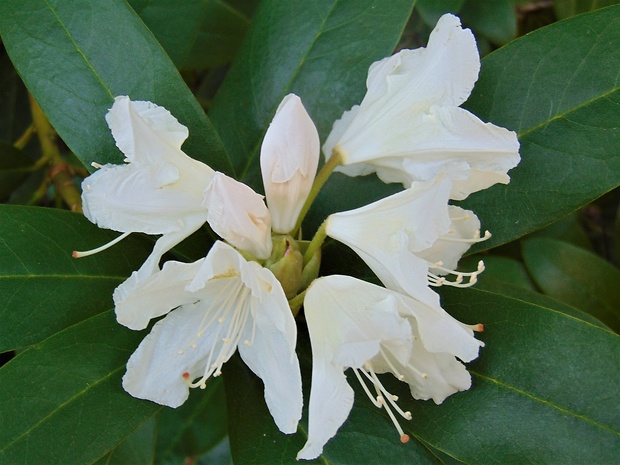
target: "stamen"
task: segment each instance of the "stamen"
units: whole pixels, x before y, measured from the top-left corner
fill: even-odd
[[[82,258],[88,256],[93,255],[109,248],[121,241],[131,234],[131,232],[127,232],[106,244],[94,249],[87,251],[72,251],[72,258]]]
[[[472,272],[460,272],[443,267],[443,262],[438,262],[433,264],[429,262],[429,267],[444,273],[456,276],[456,278],[452,281],[448,280],[444,277],[431,272],[427,274],[429,282],[429,285],[437,287],[444,285],[463,288],[473,286],[477,281],[479,273],[480,275],[485,269],[484,263],[482,260],[478,262],[477,270]],[[465,282],[464,282],[465,276],[469,279]]]
[[[91,162],[91,166],[95,168],[95,169],[99,169],[102,168],[102,165],[96,162]]]
[[[399,397],[390,393],[383,385],[374,371],[371,364],[368,361],[363,368],[353,368],[353,371],[364,391],[373,404],[378,408],[384,408],[388,414],[394,426],[399,434],[402,443],[406,443],[409,439],[408,435],[404,433],[392,410],[393,409],[401,416],[409,421],[412,417],[410,411],[403,411],[396,403]],[[373,385],[377,394],[376,397],[371,393],[361,374]],[[384,354],[384,358],[387,359]]]
[[[482,324],[477,324],[473,325],[464,325],[476,332],[483,332],[484,330],[484,325]]]
[[[459,238],[446,236],[442,236],[438,239],[451,242],[462,242],[471,244],[480,242],[484,241],[488,239],[492,236],[490,232],[486,230],[483,236],[480,236],[480,232],[478,230],[474,237],[470,239],[464,238]]]

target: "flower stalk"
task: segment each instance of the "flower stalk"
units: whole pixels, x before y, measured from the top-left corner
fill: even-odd
[[[332,155],[326,162],[316,176],[309,194],[303,206],[291,235],[295,237],[301,226],[302,222],[319,192],[335,168],[342,164],[343,158],[341,152],[335,148]]]

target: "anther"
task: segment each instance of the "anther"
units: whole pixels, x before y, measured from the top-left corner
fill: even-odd
[[[91,162],[91,166],[95,168],[95,169],[99,169],[102,168],[102,165],[96,162]]]
[[[409,435],[405,434],[402,434],[400,438],[401,443],[405,444],[409,442],[410,438]]]

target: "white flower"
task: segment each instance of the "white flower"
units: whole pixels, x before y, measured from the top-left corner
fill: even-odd
[[[415,181],[428,181],[443,173],[454,181],[451,199],[462,199],[472,193],[486,188],[496,183],[509,183],[507,171],[517,165],[520,159],[518,152],[519,144],[515,133],[488,123],[484,123],[473,114],[459,107],[470,94],[478,75],[480,63],[475,41],[471,31],[461,29],[459,18],[447,14],[441,17],[431,35],[427,47],[413,50],[403,50],[392,56],[375,63],[370,67],[367,80],[367,93],[360,105],[355,106],[338,120],[323,147],[327,159],[337,152],[342,158],[343,167],[337,169],[352,176],[369,174],[374,171],[385,182],[401,182],[407,188]]]
[[[83,207],[85,216],[100,227],[123,232],[123,236],[107,245],[90,252],[74,252],[75,257],[84,256],[104,249],[132,232],[163,235],[157,240],[152,253],[140,269],[116,291],[116,297],[120,299],[133,286],[159,269],[159,262],[163,254],[201,227],[207,219],[207,212],[203,202],[203,193],[215,173],[210,167],[187,156],[180,148],[188,134],[187,128],[179,123],[165,108],[143,101],[131,101],[127,96],[118,96],[105,118],[118,147],[126,157],[124,165],[95,165],[99,169],[83,181]]]
[[[281,102],[263,140],[260,158],[261,168],[267,203],[272,216],[272,229],[278,233],[285,234],[292,231],[313,183],[318,164],[320,148],[319,136],[314,124],[307,113],[299,97],[290,93]]]
[[[206,258],[191,264],[167,261],[162,270],[136,286],[122,305],[116,309],[120,320],[125,313],[134,319],[137,313],[145,320],[164,314],[178,306],[156,325],[128,361],[126,373],[123,378],[123,386],[132,396],[172,407],[180,406],[187,398],[191,387],[205,387],[208,377],[220,375],[222,366],[238,348],[241,357],[251,370],[264,381],[265,389],[265,400],[278,428],[285,433],[294,433],[301,415],[302,403],[301,378],[298,360],[295,353],[296,326],[282,288],[271,272],[254,262],[248,262],[230,246],[218,241],[212,248]]]
[[[444,178],[431,182],[416,183],[410,188],[360,208],[330,215],[326,223],[326,234],[351,247],[370,267],[387,288],[413,296],[430,305],[439,305],[439,297],[427,284],[465,286],[474,284],[477,275],[484,269],[482,263],[475,272],[463,273],[454,271],[457,262],[471,244],[489,237],[488,231],[482,239],[479,235],[479,221],[473,213],[447,204],[452,185],[449,179]],[[457,277],[451,281],[439,276],[447,273]]]
[[[270,256],[272,247],[271,232],[271,217],[262,196],[253,191],[250,187],[221,173],[217,172],[205,192],[205,204],[208,209],[207,220],[209,224],[215,232],[232,245],[249,253],[260,259],[264,259]]]
[[[377,377],[377,373],[389,372],[399,379],[408,383],[415,399],[432,399],[438,404],[451,394],[470,388],[471,378],[464,366],[455,357],[467,362],[476,358],[483,343],[474,338],[472,328],[457,321],[438,306],[429,306],[396,292],[347,276],[334,275],[317,279],[307,291],[304,306],[312,347],[313,369],[310,395],[308,441],[298,454],[297,459],[312,459],[320,455],[325,444],[345,421],[352,407],[354,393],[344,374],[345,368],[352,368],[363,389],[376,407],[385,408],[403,442],[410,440],[395,417],[394,411],[405,419],[410,420],[412,415],[398,406],[396,397],[389,392]]]

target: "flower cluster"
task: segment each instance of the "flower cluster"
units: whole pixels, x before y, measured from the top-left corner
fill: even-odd
[[[153,104],[118,96],[105,119],[127,164],[102,166],[83,183],[84,213],[94,224],[124,233],[119,239],[94,251],[73,253],[77,257],[100,251],[133,232],[161,235],[143,266],[113,292],[118,322],[134,330],[145,329],[151,320],[162,316],[128,361],[122,387],[133,396],[176,408],[188,398],[190,388],[204,388],[209,377],[221,375],[222,366],[236,351],[252,371],[263,380],[265,400],[276,424],[283,433],[295,433],[302,413],[302,383],[296,351],[296,316],[302,304],[312,344],[312,378],[310,391],[308,440],[297,459],[315,459],[346,419],[352,407],[354,393],[344,373],[349,368],[375,406],[385,409],[404,443],[409,439],[396,416],[411,419],[376,375],[389,372],[409,385],[413,398],[443,402],[450,394],[470,388],[471,378],[463,363],[475,359],[483,343],[473,336],[483,326],[461,324],[442,309],[435,286],[465,287],[474,284],[484,265],[471,272],[456,272],[457,261],[472,244],[490,237],[488,232],[480,234],[480,222],[474,213],[448,203],[495,184],[509,182],[507,172],[519,162],[517,134],[485,122],[460,107],[472,90],[480,67],[475,40],[454,15],[444,15],[438,22],[425,49],[405,50],[370,66],[365,99],[337,120],[323,147],[326,162],[317,176],[320,148],[318,132],[298,96],[291,94],[283,99],[263,139],[260,160],[266,201],[251,188],[188,157],[180,149],[189,132],[166,109]],[[316,194],[334,169],[353,176],[375,173],[382,181],[402,183],[404,190],[366,206],[330,215],[309,242],[301,240],[300,226]],[[328,236],[350,247],[366,262],[384,286],[341,275],[318,277],[322,245]],[[206,223],[220,236],[205,257],[191,264],[167,260],[160,269],[161,256]]]

